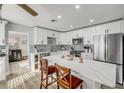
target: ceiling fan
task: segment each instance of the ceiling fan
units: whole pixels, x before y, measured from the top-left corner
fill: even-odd
[[[17,4],[17,5],[26,11],[33,16],[37,16],[39,14],[35,11],[30,7],[26,4]],[[0,4],[0,12],[2,8],[2,4]]]

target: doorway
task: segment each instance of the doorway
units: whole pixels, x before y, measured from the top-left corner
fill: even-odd
[[[9,56],[8,54],[9,58],[8,61],[9,59],[10,73],[18,73],[19,70],[23,68],[28,68],[28,69],[30,68],[29,63],[29,44],[28,33],[26,32],[9,31],[8,34],[8,41],[9,49],[8,47],[9,51],[8,49]]]

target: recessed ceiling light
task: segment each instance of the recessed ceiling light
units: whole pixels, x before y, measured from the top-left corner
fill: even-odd
[[[80,8],[80,5],[76,5],[75,8],[78,9]]]
[[[57,16],[57,18],[61,19],[62,16],[58,15],[60,16]]]
[[[71,25],[70,27],[72,28],[74,26]]]
[[[94,20],[92,19],[90,19],[90,22],[94,22]]]

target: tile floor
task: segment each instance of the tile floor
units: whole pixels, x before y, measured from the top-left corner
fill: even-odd
[[[0,89],[39,89],[40,87],[40,72],[35,72],[35,73],[30,70],[29,67],[28,63],[24,61],[19,61],[21,62],[14,62],[10,63],[10,74],[11,75],[7,76],[7,80],[5,81],[0,82]],[[47,88],[54,89],[56,88],[56,84],[54,84],[49,87]]]

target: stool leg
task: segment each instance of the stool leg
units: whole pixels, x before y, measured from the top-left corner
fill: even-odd
[[[57,81],[57,89],[59,89],[59,85]]]
[[[46,90],[48,87],[48,74],[46,74]]]
[[[43,70],[41,70],[41,82],[40,89],[42,89],[43,79]]]
[[[83,89],[83,85],[81,83],[80,88],[81,89]]]
[[[42,83],[40,86],[40,89],[42,89]]]

